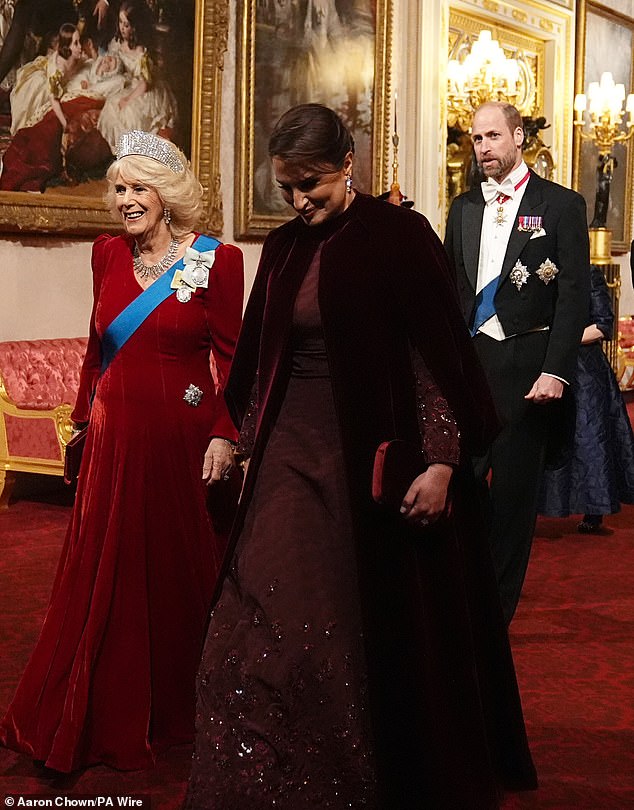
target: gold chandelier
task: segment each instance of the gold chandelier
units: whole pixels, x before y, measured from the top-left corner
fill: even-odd
[[[517,59],[507,57],[498,41],[492,38],[491,30],[480,30],[478,38],[473,43],[470,51],[461,62],[457,59],[450,59],[447,67],[448,83],[448,122],[450,126],[458,126],[465,131],[470,127],[473,113],[481,104],[490,101],[505,101],[517,106],[523,69]]]

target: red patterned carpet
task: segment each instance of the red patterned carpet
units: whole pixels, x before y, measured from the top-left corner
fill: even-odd
[[[634,506],[626,506],[622,512],[605,520],[610,533],[604,536],[581,536],[576,533],[576,519],[540,519],[522,602],[512,627],[512,640],[529,733],[541,783],[539,792],[505,798],[503,810],[623,810],[634,807]],[[0,518],[0,711],[4,712],[34,642],[44,612],[69,513],[68,498],[60,482],[48,479],[49,493],[24,493]],[[154,810],[176,810],[183,799],[191,751],[186,747],[170,751],[151,772],[121,773],[100,766],[58,781],[41,777],[27,758],[0,749],[0,803],[6,793],[85,796],[147,794]]]
[[[608,517],[605,522],[613,533],[601,537],[576,534],[577,519],[540,519],[522,600],[510,632],[529,735],[541,785],[538,792],[508,799],[503,810],[623,810],[634,807],[634,506],[625,506],[620,514]]]
[[[0,711],[3,715],[35,641],[46,607],[70,512],[68,491],[60,480],[48,478],[37,481],[43,491],[24,494],[24,499],[17,499],[8,510],[0,513]],[[42,797],[66,794],[85,797],[142,795],[149,798],[152,810],[175,810],[182,805],[190,766],[191,748],[180,747],[161,758],[154,770],[143,772],[120,772],[104,767],[97,767],[66,777],[44,778],[27,757],[0,748],[0,807],[6,794],[35,794]],[[26,486],[27,481],[17,482]]]

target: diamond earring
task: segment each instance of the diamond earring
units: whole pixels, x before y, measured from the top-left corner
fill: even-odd
[[[165,224],[169,226],[171,222],[172,218],[171,212],[169,208],[164,208],[163,215],[163,217]]]
[[[346,175],[345,186],[346,184],[346,190],[349,195],[352,191],[352,178],[350,175]]]

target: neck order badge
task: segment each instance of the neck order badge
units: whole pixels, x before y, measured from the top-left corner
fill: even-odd
[[[501,192],[496,196],[496,201],[498,205],[496,212],[495,224],[499,226],[503,225],[506,221],[506,217],[503,206],[511,197],[510,195]],[[527,171],[523,177],[514,187],[514,191],[516,191],[528,181],[530,175],[530,171]]]

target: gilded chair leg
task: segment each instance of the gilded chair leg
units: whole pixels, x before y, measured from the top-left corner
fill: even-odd
[[[15,483],[17,477],[15,471],[0,470],[0,510],[5,510],[9,507],[9,502]]]

